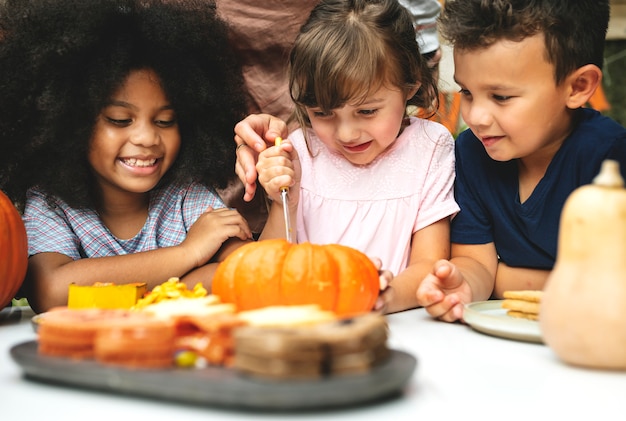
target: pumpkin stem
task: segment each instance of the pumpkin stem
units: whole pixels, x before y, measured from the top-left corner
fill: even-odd
[[[603,161],[600,172],[593,180],[593,184],[595,185],[612,188],[620,188],[624,187],[624,180],[621,175],[620,172],[619,162],[614,160],[607,160],[609,159]]]

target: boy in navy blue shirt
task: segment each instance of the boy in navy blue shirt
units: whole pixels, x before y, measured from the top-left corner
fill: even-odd
[[[447,0],[440,21],[441,35],[454,46],[455,80],[462,89],[461,114],[469,128],[458,137],[456,148],[456,181],[455,194],[461,210],[451,223],[451,260],[437,262],[431,275],[423,280],[417,292],[418,301],[434,317],[447,321],[462,319],[464,303],[502,296],[503,291],[528,289],[541,290],[555,261],[560,214],[566,199],[573,190],[592,181],[605,158],[619,161],[622,173],[626,178],[626,129],[614,121],[584,106],[601,83],[604,42],[609,19],[609,0],[492,0]]]

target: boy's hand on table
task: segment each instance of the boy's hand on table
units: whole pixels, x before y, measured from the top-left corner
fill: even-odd
[[[429,274],[423,279],[418,288],[416,294],[419,305],[424,307],[429,314],[433,317],[448,322],[454,322],[462,319],[464,307],[464,303],[471,301],[471,290],[469,285],[465,280],[463,276],[456,266],[447,260],[440,260],[435,265],[432,273]]]

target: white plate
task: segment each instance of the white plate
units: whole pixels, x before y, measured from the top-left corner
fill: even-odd
[[[543,343],[539,322],[526,319],[511,317],[506,314],[507,310],[502,308],[502,300],[492,300],[488,301],[475,302],[465,305],[463,320],[475,330],[495,336],[511,339],[530,342]]]

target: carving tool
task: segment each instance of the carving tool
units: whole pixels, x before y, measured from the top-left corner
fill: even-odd
[[[287,241],[294,243],[289,207],[289,200],[288,196],[289,188],[285,186],[280,188],[283,210],[283,214],[285,226],[285,234]],[[282,137],[275,137],[275,146],[279,146],[282,142]]]

